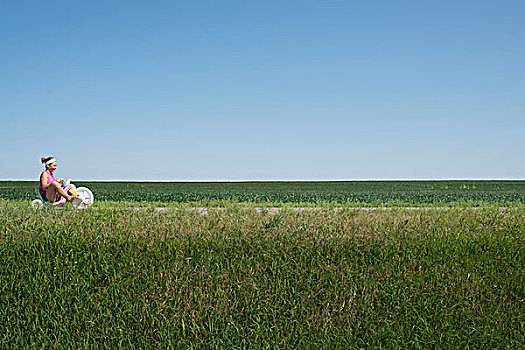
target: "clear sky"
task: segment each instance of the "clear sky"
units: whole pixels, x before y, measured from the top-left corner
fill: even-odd
[[[263,1],[40,1],[0,0],[0,155],[3,162],[0,179],[37,179],[42,169],[39,157],[51,155],[59,160],[58,176],[87,180],[255,180],[382,179],[525,178],[525,1],[446,0],[436,1],[267,0]]]

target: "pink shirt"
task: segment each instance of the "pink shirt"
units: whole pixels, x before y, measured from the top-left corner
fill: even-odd
[[[47,184],[51,183],[51,182],[55,181],[53,174],[52,174],[47,170],[43,171],[48,173],[48,180]],[[39,191],[44,197],[45,195],[47,190],[45,190],[43,189],[41,181],[40,180],[39,187]]]

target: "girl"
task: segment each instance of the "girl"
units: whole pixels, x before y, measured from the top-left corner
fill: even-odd
[[[40,176],[39,192],[42,198],[43,199],[49,201],[50,203],[54,203],[59,201],[61,197],[63,197],[70,202],[78,196],[70,196],[61,185],[63,178],[55,179],[53,174],[57,167],[57,163],[55,157],[42,157],[41,161],[44,165],[46,169]],[[69,178],[66,182],[70,182]]]

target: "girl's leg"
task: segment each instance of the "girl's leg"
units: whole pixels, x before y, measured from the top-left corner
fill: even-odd
[[[47,200],[51,203],[54,203],[56,198],[56,192],[57,194],[56,187],[50,185],[47,190],[46,192],[46,196]]]
[[[71,201],[72,197],[68,195],[66,191],[64,189],[57,181],[53,181],[50,185],[47,191],[46,196],[50,201],[52,204],[55,200],[57,191],[62,197],[66,198],[67,201]]]

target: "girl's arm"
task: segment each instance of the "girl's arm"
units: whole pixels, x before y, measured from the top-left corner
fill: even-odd
[[[41,184],[43,189],[45,190],[49,187],[50,183],[48,185],[48,176],[47,172],[43,172],[41,176],[40,181]]]
[[[57,181],[62,179],[56,179],[53,181],[47,184],[46,184],[48,177],[49,176],[45,173],[44,173],[41,178],[42,183],[42,187],[45,191],[52,183],[55,183],[56,186],[58,186],[62,187],[61,182],[59,182]]]

